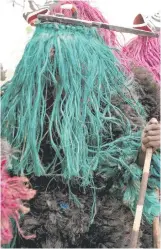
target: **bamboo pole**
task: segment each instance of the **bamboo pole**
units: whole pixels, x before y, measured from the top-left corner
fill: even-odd
[[[139,235],[139,232],[142,215],[144,203],[146,191],[147,190],[147,186],[149,175],[150,168],[152,155],[152,148],[147,148],[146,153],[146,154],[143,171],[142,179],[140,189],[139,197],[136,210],[135,217],[133,225],[132,233],[131,237],[130,246],[128,247],[133,248],[137,248],[137,244]]]

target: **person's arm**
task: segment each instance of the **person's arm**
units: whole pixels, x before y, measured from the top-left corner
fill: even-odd
[[[154,152],[158,149],[160,148],[160,123],[154,118],[152,118],[148,123],[143,132],[142,139],[142,143],[141,148],[138,155],[138,162],[141,167],[145,166],[144,165],[144,163],[146,151],[147,148],[152,147]]]

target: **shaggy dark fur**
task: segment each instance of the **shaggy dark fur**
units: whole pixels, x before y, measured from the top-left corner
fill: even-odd
[[[147,121],[154,117],[160,121],[160,87],[157,82],[153,79],[152,75],[144,68],[142,68],[138,67],[138,68],[133,69],[134,77],[135,80],[138,85],[137,84],[137,88],[138,96],[140,101],[144,107],[148,115],[147,117]]]
[[[39,189],[38,193],[36,198],[30,202],[31,212],[25,216],[25,218],[22,222],[22,229],[29,233],[33,233],[36,231],[37,238],[33,240],[25,240],[21,238],[18,238],[16,247],[19,248],[121,248],[128,248],[133,221],[133,216],[130,210],[123,206],[121,200],[113,199],[111,195],[108,191],[109,186],[106,186],[103,190],[98,192],[96,215],[93,223],[89,227],[90,221],[90,213],[93,200],[91,193],[88,191],[84,193],[76,186],[72,190],[79,198],[81,205],[79,208],[69,198],[68,189],[66,185],[60,182],[42,177],[33,179],[34,185],[35,188]],[[151,227],[145,234],[141,242],[140,246],[145,248],[152,247],[152,244],[149,237]],[[143,228],[145,231],[145,226]]]
[[[153,248],[153,240],[152,229],[152,225],[151,225],[146,222],[144,222],[142,226],[142,236],[140,241],[141,241],[142,248]]]
[[[33,241],[27,241],[19,239],[17,247],[25,246],[29,248],[60,248],[71,247],[77,244],[82,234],[87,233],[89,229],[90,217],[90,213],[91,207],[93,200],[90,195],[82,194],[81,196],[78,192],[79,200],[82,206],[77,207],[72,200],[69,199],[69,191],[66,185],[61,182],[42,177],[34,179],[34,184],[39,190],[37,197],[30,203],[31,207],[31,212],[27,215],[22,223],[22,229],[25,228],[24,230],[29,232],[32,231],[36,231],[37,238]]]

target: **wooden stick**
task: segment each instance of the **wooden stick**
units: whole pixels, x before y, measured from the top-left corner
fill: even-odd
[[[157,217],[155,217],[153,223],[153,244],[154,248],[160,248],[160,225],[159,216]],[[159,198],[159,190],[157,190],[158,200]]]
[[[145,31],[137,29],[125,27],[118,26],[114,25],[110,25],[106,23],[96,22],[92,21],[88,21],[79,19],[69,18],[61,16],[62,17],[55,15],[44,15],[40,14],[39,13],[38,18],[41,22],[41,23],[45,22],[50,23],[56,22],[58,23],[62,23],[68,25],[70,24],[75,26],[76,25],[81,25],[85,26],[90,27],[102,28],[115,31],[118,32],[128,33],[135,34],[141,36],[156,37],[160,36],[157,33]]]
[[[148,148],[146,151],[146,155],[145,160],[143,171],[142,179],[140,189],[139,197],[136,210],[135,217],[133,225],[133,227],[130,244],[129,248],[137,248],[137,244],[139,235],[139,232],[142,215],[144,203],[147,186],[149,175],[150,168],[152,155],[152,148]]]

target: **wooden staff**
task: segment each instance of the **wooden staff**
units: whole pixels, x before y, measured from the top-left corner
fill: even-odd
[[[146,191],[147,190],[147,186],[149,175],[150,168],[152,156],[153,150],[152,152],[152,148],[147,148],[146,153],[146,154],[143,171],[142,179],[140,189],[139,197],[136,210],[135,217],[133,225],[133,227],[130,244],[129,248],[137,248],[137,243],[139,235],[139,232],[142,215],[144,203]]]
[[[114,25],[110,25],[106,23],[90,21],[78,19],[71,18],[65,17],[61,15],[60,17],[58,12],[58,16],[57,14],[53,15],[46,15],[40,14],[37,16],[41,23],[46,22],[52,23],[53,22],[64,23],[62,24],[68,25],[70,24],[76,26],[84,26],[91,27],[102,28],[115,31],[118,32],[128,33],[135,34],[140,36],[155,37],[159,37],[158,33],[151,32],[137,29],[125,27],[118,26]],[[75,16],[76,17],[75,13],[73,13]]]
[[[153,244],[154,248],[160,248],[160,227],[159,216],[157,217],[155,217],[153,223]],[[157,190],[158,200],[159,198],[159,190]]]

